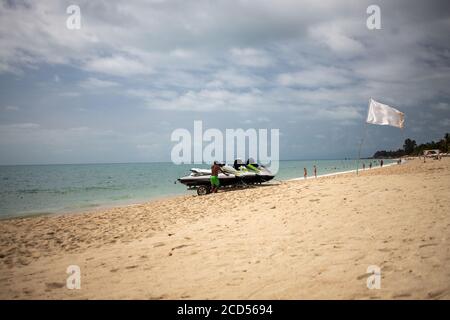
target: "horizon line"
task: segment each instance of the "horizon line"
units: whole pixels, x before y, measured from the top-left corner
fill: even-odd
[[[0,164],[0,167],[5,166],[3,167],[10,166],[39,166],[62,165],[102,165],[125,164],[143,164],[172,163],[175,165],[172,161],[132,161],[128,162],[90,162],[68,163],[33,163],[11,164]],[[358,160],[357,158],[347,157],[342,158],[321,158],[315,159],[311,158],[303,159],[281,159],[277,161],[307,161],[340,160],[345,161],[354,160]],[[194,165],[209,164],[205,162],[199,163],[191,163],[184,163],[178,165],[187,165],[189,164]],[[361,157],[360,160],[369,159],[376,159],[371,157]]]

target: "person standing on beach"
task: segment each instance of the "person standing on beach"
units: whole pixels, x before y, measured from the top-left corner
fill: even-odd
[[[308,178],[307,177],[307,170],[308,169],[304,168],[304,179]]]
[[[364,171],[365,169],[365,163],[363,161],[362,167]]]
[[[228,176],[228,174],[222,170],[222,169],[216,160],[214,162],[211,168],[211,175],[210,179],[211,185],[211,191],[212,193],[216,193],[217,192],[219,187],[220,187],[220,182],[218,176],[219,172],[221,172]]]
[[[315,164],[314,166],[314,175],[316,179],[317,177],[317,168]]]
[[[380,162],[380,167],[383,167],[383,162],[384,164],[383,158]]]
[[[369,169],[373,168],[372,167],[372,162],[370,162],[369,165]]]

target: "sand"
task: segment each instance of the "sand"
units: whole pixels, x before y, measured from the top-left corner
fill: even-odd
[[[148,203],[87,213],[13,219],[0,221],[0,298],[5,299],[327,299],[450,299],[450,158],[428,160],[425,164],[416,159],[404,165],[363,171],[358,177],[353,173],[323,178],[283,182],[282,184],[203,196],[190,195],[154,201]],[[66,286],[66,270],[69,265],[79,265],[81,272],[81,289],[68,290]],[[381,271],[381,289],[367,289],[367,268],[372,265],[378,266]]]

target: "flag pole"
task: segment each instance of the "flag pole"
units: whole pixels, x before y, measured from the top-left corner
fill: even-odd
[[[403,142],[404,144],[406,135],[403,127],[400,128],[401,132],[401,140],[402,138],[401,143],[401,147],[403,147]],[[401,162],[401,156],[400,158],[400,164]]]
[[[367,129],[367,123],[365,123],[363,133],[359,147],[358,154],[358,159],[357,164],[356,173],[358,176],[359,167],[361,156],[361,152],[363,143],[366,135]]]
[[[356,171],[357,176],[359,171],[359,166],[361,155],[361,151],[364,140],[366,135],[367,129],[367,121],[365,121],[364,128],[363,127],[363,132],[361,140],[359,147],[358,154],[357,166]],[[371,97],[369,100],[369,106],[370,108],[370,103],[372,99]]]

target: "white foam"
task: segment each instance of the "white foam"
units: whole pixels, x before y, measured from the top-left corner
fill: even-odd
[[[352,173],[356,173],[356,169],[351,170],[325,174],[316,176],[318,177],[316,178],[324,177],[334,176],[343,174]],[[391,166],[396,165],[398,164],[396,163],[389,163],[391,164],[386,164],[382,167],[378,166],[371,169],[365,168],[367,169],[360,169],[357,171],[370,171],[380,169]],[[292,181],[305,180],[305,179],[304,177],[300,177],[298,178],[288,179],[284,181]],[[316,179],[315,178],[314,176],[308,176],[306,179]]]

